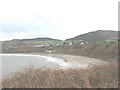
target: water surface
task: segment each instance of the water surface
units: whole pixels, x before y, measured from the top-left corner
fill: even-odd
[[[33,66],[37,67],[38,68],[54,69],[60,68],[68,66],[68,64],[61,59],[50,57],[43,56],[39,55],[35,55],[21,54],[4,54],[0,55],[1,57],[2,55],[2,59],[0,61],[1,62],[3,63],[1,64],[0,65],[2,65],[2,75],[6,75],[17,71],[21,70],[26,67]]]

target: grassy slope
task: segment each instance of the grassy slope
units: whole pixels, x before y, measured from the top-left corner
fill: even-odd
[[[118,58],[118,42],[108,42],[110,43],[102,42],[92,42],[94,43],[90,43],[83,45],[79,45],[65,46],[65,45],[58,48],[59,49],[58,53],[62,53],[69,54],[78,55],[90,57],[97,58],[105,60],[109,60],[107,61],[112,60],[117,60]]]
[[[92,41],[100,41],[112,39],[117,39],[118,37],[118,31],[114,31],[106,30],[108,31],[102,30],[98,30],[96,31],[90,32],[76,36],[76,37],[69,39],[66,40],[83,40],[91,42]]]
[[[118,42],[116,41],[106,42],[103,41],[99,42],[94,42],[82,45],[78,44],[74,44],[72,45],[66,44],[59,46],[51,45],[51,46],[35,47],[24,47],[12,48],[6,49],[8,48],[3,48],[3,53],[48,53],[46,52],[50,50],[51,51],[53,52],[51,53],[59,53],[66,54],[79,55],[84,56],[97,58],[105,60],[117,60],[118,58]],[[60,41],[60,43],[64,43],[62,42]],[[35,42],[38,43],[40,42]]]

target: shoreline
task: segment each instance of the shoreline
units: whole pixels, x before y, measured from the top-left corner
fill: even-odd
[[[77,65],[78,64],[82,65],[83,64],[87,65],[86,64],[89,66],[90,65],[100,65],[108,62],[106,61],[104,61],[100,59],[93,58],[82,56],[69,55],[61,54],[52,54],[38,53],[4,53],[0,54],[0,55],[5,54],[11,54],[12,56],[12,54],[16,55],[20,56],[18,55],[23,55],[27,54],[27,56],[30,56],[32,55],[35,56],[33,55],[37,56],[37,55],[41,57],[47,58],[47,60],[50,56],[50,58],[62,60],[67,63],[72,63]]]
[[[13,54],[9,53],[4,53],[2,54],[13,55],[11,54],[18,56],[33,56],[31,55],[36,56],[43,58],[47,59],[46,60],[46,61],[54,63],[59,65],[60,67],[60,69],[69,69],[67,68],[77,69],[78,68],[85,69],[91,66],[97,66],[105,63],[107,62],[99,59],[92,58],[81,56],[70,55],[58,54],[52,54],[38,53],[11,53]]]
[[[83,64],[76,64],[70,61],[68,61],[66,62],[64,58],[60,58],[60,56],[56,56],[47,54],[34,54],[36,53],[32,54],[29,53],[25,54],[22,53],[21,55],[21,53],[17,54],[13,53],[15,54],[10,54],[6,53],[8,54],[0,54],[2,57],[2,55],[5,56],[18,56],[31,57],[31,56],[35,57],[39,57],[45,59],[45,61],[48,61],[48,63],[51,62],[57,65],[58,63],[59,67],[58,69],[63,69],[74,68],[72,69],[77,68],[85,68],[89,65]]]
[[[62,59],[66,62],[70,62],[76,64],[85,64],[94,65],[98,65],[103,64],[108,62],[100,59],[99,59],[87,57],[81,56],[70,55],[60,54],[38,54],[36,55],[41,55],[53,57]]]

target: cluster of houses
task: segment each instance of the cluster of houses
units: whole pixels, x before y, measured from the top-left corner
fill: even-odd
[[[46,44],[36,44],[31,47],[39,47],[48,46],[52,46],[52,45],[56,46],[69,45],[77,44],[82,45],[89,43],[87,42],[83,41],[85,42],[66,42],[53,44],[48,44],[50,43]]]
[[[37,44],[32,46],[33,47],[40,47],[47,46],[51,46],[49,44],[45,45],[41,44]]]

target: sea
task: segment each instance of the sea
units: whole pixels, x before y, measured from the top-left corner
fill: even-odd
[[[0,68],[1,66],[0,71],[0,77],[1,75],[4,76],[9,75],[14,73],[15,72],[26,69],[26,68],[31,67],[39,68],[48,69],[53,69],[66,68],[70,66],[70,64],[66,62],[62,59],[48,56],[37,55],[27,54],[0,54]]]

